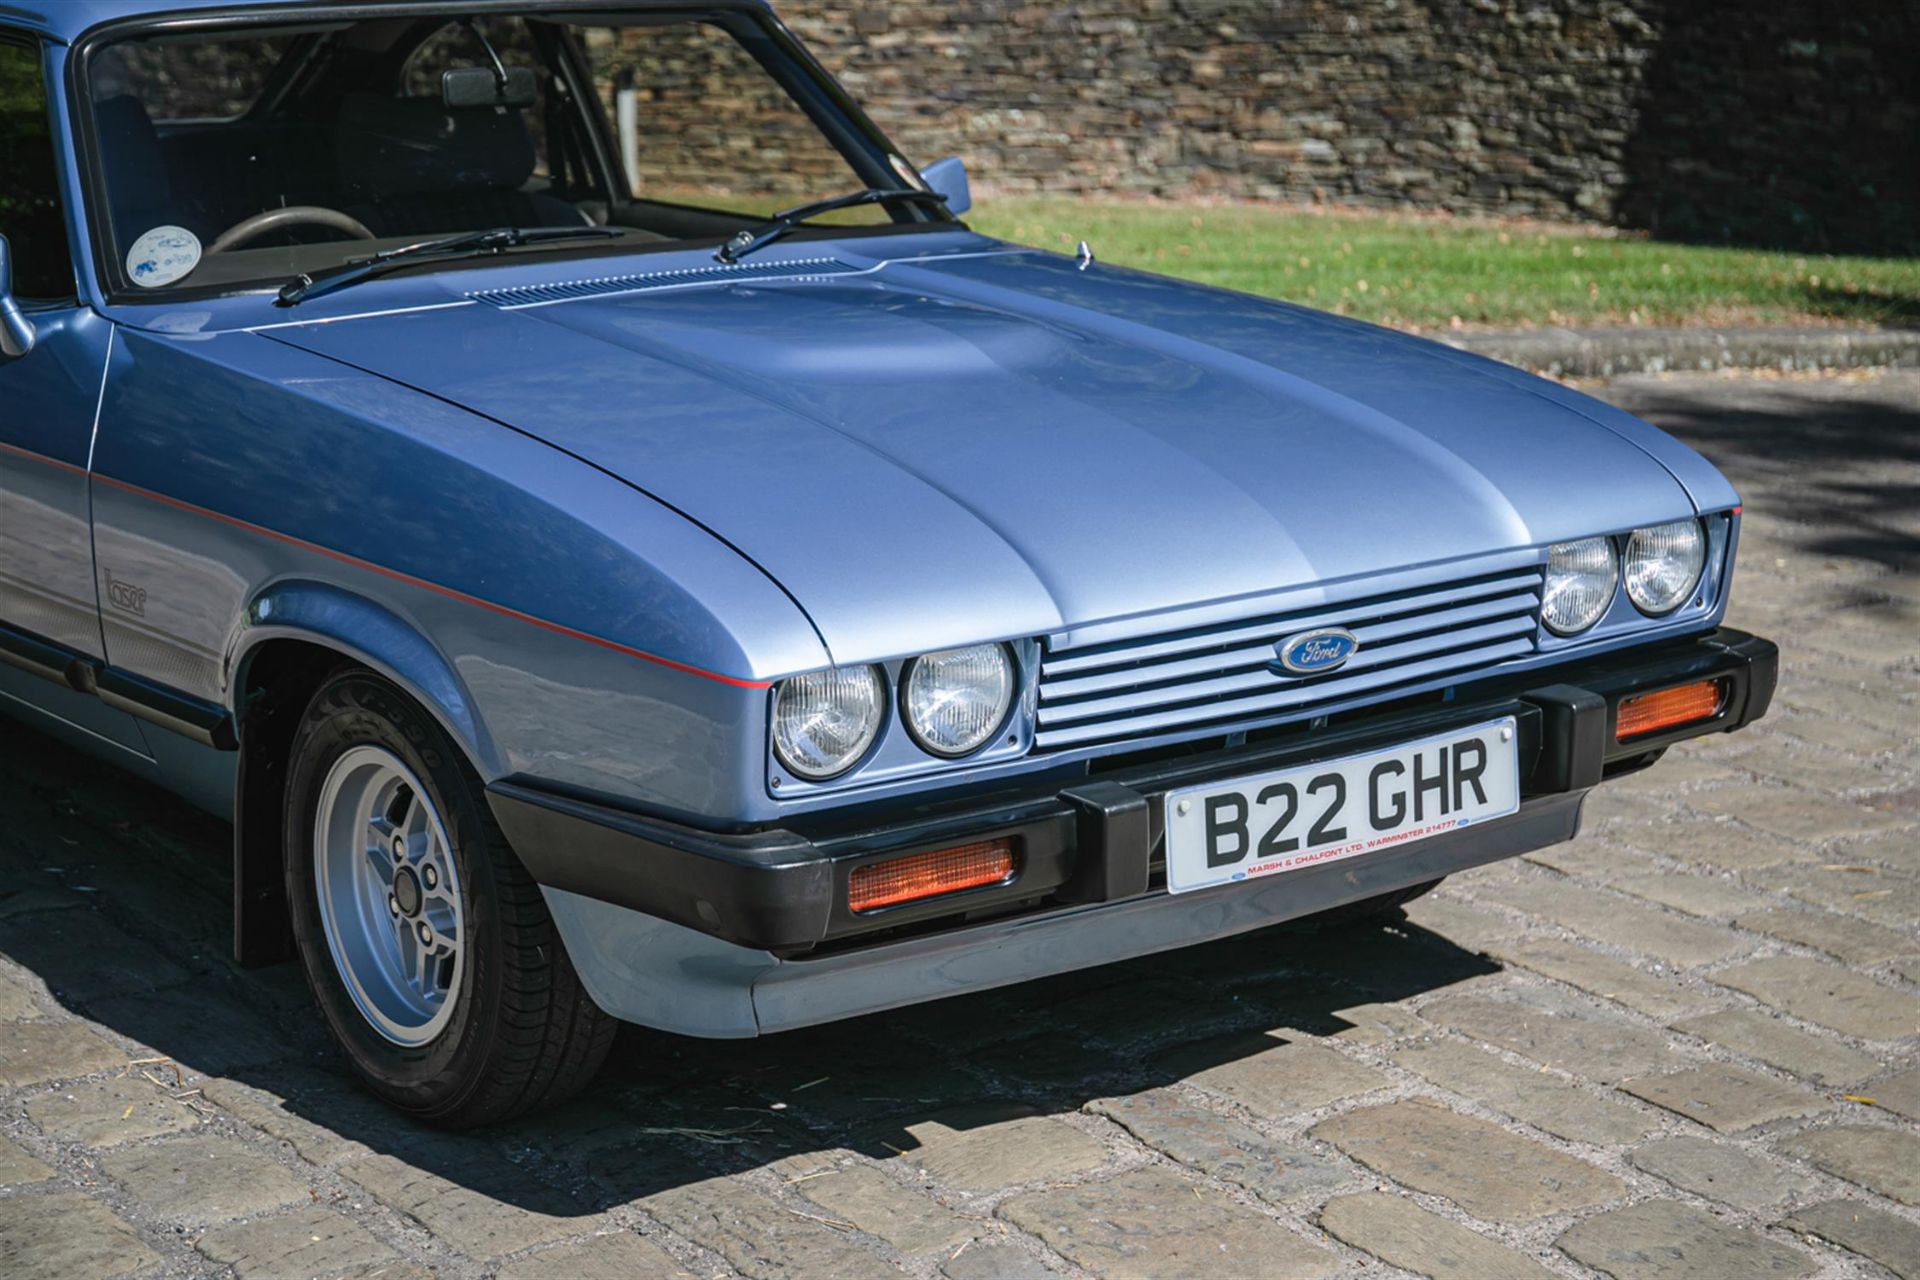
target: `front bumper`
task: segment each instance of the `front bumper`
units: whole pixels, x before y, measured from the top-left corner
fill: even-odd
[[[1260,908],[1241,928],[1304,915],[1572,838],[1584,793],[1611,774],[1638,768],[1675,741],[1742,728],[1766,713],[1777,677],[1777,648],[1767,640],[1726,628],[1679,644],[1610,655],[1517,682],[1487,680],[1461,686],[1450,699],[1359,715],[1250,744],[1134,763],[925,807],[737,834],[713,833],[550,792],[515,778],[488,787],[493,812],[535,879],[544,887],[639,912],[738,946],[786,957],[839,952],[985,923],[1081,914],[1088,906],[1166,897],[1160,859],[1163,796],[1170,790],[1352,755],[1509,714],[1517,720],[1523,800],[1519,813],[1472,828],[1253,885],[1225,885],[1181,898],[1235,915]],[[860,914],[847,909],[848,878],[857,867],[889,858],[999,837],[1015,843],[1016,875],[1003,884]],[[1725,680],[1727,695],[1713,718],[1619,744],[1614,733],[1618,703],[1634,693],[1708,679]]]

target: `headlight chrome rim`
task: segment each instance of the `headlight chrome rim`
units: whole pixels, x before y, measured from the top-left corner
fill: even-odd
[[[1579,635],[1589,630],[1606,615],[1617,592],[1620,575],[1620,560],[1611,537],[1600,536],[1553,544],[1549,549],[1548,565],[1543,581],[1541,620],[1551,633],[1562,638]],[[1556,572],[1564,583],[1576,577],[1586,578],[1588,588],[1582,612],[1555,617],[1556,605],[1569,593],[1565,590],[1556,591]],[[1599,562],[1604,557],[1604,570]]]
[[[777,762],[797,778],[809,782],[826,782],[850,772],[867,756],[882,733],[888,711],[885,670],[875,665],[830,668],[791,677],[776,685],[770,711],[773,754]],[[822,717],[834,711],[849,711],[857,715],[856,731],[848,732],[846,726],[822,725]],[[823,733],[834,745],[832,750],[813,749],[821,763],[808,763],[801,759],[805,746]],[[789,699],[812,698],[814,705],[790,706]]]
[[[1696,592],[1703,578],[1708,557],[1708,538],[1698,518],[1687,518],[1634,530],[1628,539],[1622,570],[1628,596],[1635,608],[1648,617],[1664,617],[1680,609]],[[1659,557],[1671,554],[1671,548],[1651,548],[1647,545],[1663,538],[1683,538],[1685,551],[1679,562],[1688,569],[1683,586],[1664,597],[1655,595],[1648,584],[1654,573],[1635,570]]]
[[[986,643],[927,653],[910,660],[902,669],[899,696],[901,720],[911,740],[924,752],[944,760],[955,760],[976,754],[994,743],[1008,724],[1018,700],[1018,664],[1010,647],[1003,643]],[[931,664],[947,661],[963,661],[970,655],[984,657],[990,653],[997,662],[998,688],[992,716],[977,717],[978,726],[971,735],[950,743],[943,743],[921,722],[920,691],[916,683]]]

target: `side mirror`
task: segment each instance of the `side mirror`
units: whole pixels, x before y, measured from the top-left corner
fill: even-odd
[[[497,69],[481,67],[449,69],[442,74],[442,97],[444,105],[452,109],[499,107],[522,110],[535,106],[538,99],[538,75],[531,68],[502,66]]]
[[[11,248],[5,237],[0,234],[0,363],[26,356],[35,346],[36,332],[32,323],[22,311],[12,293]]]
[[[964,214],[971,208],[970,184],[964,162],[957,157],[947,157],[933,163],[920,172],[931,190],[947,197],[946,211],[957,216]]]

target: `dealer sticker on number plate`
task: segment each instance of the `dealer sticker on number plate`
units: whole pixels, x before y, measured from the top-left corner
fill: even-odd
[[[1165,815],[1168,887],[1174,894],[1282,873],[1395,847],[1517,812],[1520,802],[1515,718],[1509,717],[1378,751],[1223,783],[1215,783],[1167,793]]]

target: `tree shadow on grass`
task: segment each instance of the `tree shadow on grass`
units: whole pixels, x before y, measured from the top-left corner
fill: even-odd
[[[1,722],[21,765],[0,779],[0,809],[14,818],[0,843],[0,984],[46,985],[46,1013],[64,1008],[136,1043],[135,1056],[167,1058],[190,1089],[350,1178],[405,1179],[428,1173],[484,1198],[478,1204],[573,1218],[754,1168],[823,1169],[844,1149],[911,1158],[927,1123],[959,1129],[1075,1110],[1096,1098],[1142,1092],[1293,1041],[1340,1032],[1366,1016],[1356,1011],[1499,971],[1496,964],[1393,916],[1343,927],[1284,926],[1150,958],[753,1041],[709,1042],[623,1027],[608,1065],[579,1101],[490,1130],[447,1135],[405,1122],[351,1083],[292,964],[241,972],[226,958],[231,828],[11,722]],[[171,1084],[171,1065],[143,1067]]]
[[[1920,329],[1920,289],[1884,289],[1878,292],[1851,291],[1825,283],[1821,287],[1803,286],[1801,306],[1808,314],[1846,322],[1855,325],[1865,325],[1897,330]],[[1846,269],[1843,262],[1835,265],[1844,282]]]

